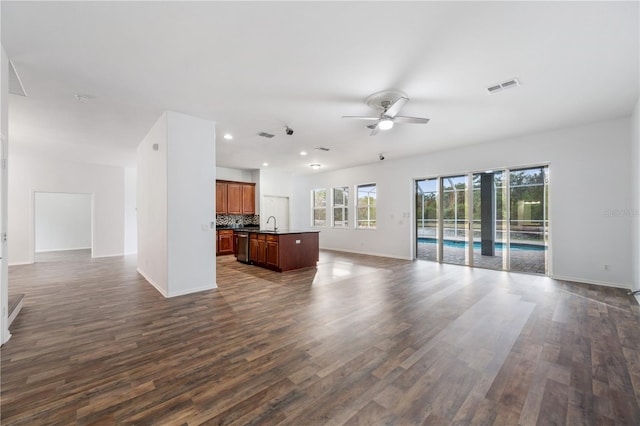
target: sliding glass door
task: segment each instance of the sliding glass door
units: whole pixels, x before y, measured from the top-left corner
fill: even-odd
[[[416,181],[416,236],[417,258],[434,261],[439,261],[439,246],[438,201],[439,188],[438,179],[427,179]]]
[[[546,270],[546,260],[548,244],[547,238],[548,234],[548,167],[531,168],[511,170],[509,178],[510,204],[509,234],[510,270],[514,271],[545,274]]]
[[[548,232],[548,189],[549,179],[548,166],[535,167],[481,172],[416,180],[416,258],[446,263],[474,266],[499,270],[547,274]]]
[[[442,224],[442,262],[456,264],[465,265],[469,265],[469,253],[468,249],[469,237],[468,200],[468,176],[464,175],[458,176],[450,176],[441,178]]]
[[[503,270],[507,269],[505,244],[506,240],[505,224],[506,210],[504,201],[506,197],[506,188],[504,184],[504,171],[488,171],[480,173],[474,173],[472,177],[473,185],[473,224],[472,228],[473,248],[473,265],[485,268]]]

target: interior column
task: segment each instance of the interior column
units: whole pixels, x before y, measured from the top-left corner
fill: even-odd
[[[494,173],[481,173],[481,186],[480,190],[481,200],[481,254],[484,256],[495,256],[496,222],[496,203],[494,177]]]

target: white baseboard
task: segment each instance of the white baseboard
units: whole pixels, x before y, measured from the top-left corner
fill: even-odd
[[[146,281],[150,284],[160,293],[166,298],[168,298],[169,297],[165,290],[156,283],[150,278],[139,268],[137,268],[137,272],[144,277]]]
[[[183,290],[179,292],[172,293],[167,297],[173,297],[185,295],[199,292],[212,290],[217,288],[217,283],[214,283],[213,286],[205,286],[189,289]]]
[[[168,298],[180,296],[194,293],[216,289],[217,287],[217,283],[214,283],[212,287],[211,285],[182,290],[183,291],[169,293],[166,291],[151,279],[139,268],[137,268],[137,272],[144,277],[146,281],[154,287],[157,291],[163,295],[163,297]]]
[[[557,280],[574,282],[588,284],[625,289],[630,290],[631,286],[626,284],[607,282],[605,281],[593,280],[582,278],[553,275],[549,277],[556,280]]]
[[[34,261],[21,261],[17,262],[10,262],[9,261],[8,266],[14,266],[27,265],[35,263]]]
[[[89,250],[91,249],[90,245],[89,247],[82,247],[70,248],[50,249],[42,250],[38,250],[34,251],[37,253],[43,253],[56,252],[65,251],[84,250]]]
[[[96,255],[92,253],[92,258],[103,258],[114,257],[123,256],[123,253],[106,254],[100,255]]]
[[[633,297],[635,297],[639,305],[640,303],[640,294],[637,294]]]
[[[8,318],[8,326],[10,326],[15,319],[22,308],[23,304],[23,299],[21,299],[16,307]]]
[[[380,253],[360,251],[351,250],[340,248],[320,247],[321,250],[326,250],[342,252],[350,253],[355,254],[368,255],[372,256],[381,257],[391,258],[403,260],[412,260],[411,257],[397,256],[384,253]]]

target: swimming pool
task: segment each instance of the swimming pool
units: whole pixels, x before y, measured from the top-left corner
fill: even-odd
[[[510,243],[510,250],[535,251],[544,251],[548,248],[546,246],[530,244],[518,243]],[[443,242],[444,246],[448,247],[463,248],[467,248],[467,242],[462,241],[450,240],[445,239]],[[418,237],[418,243],[435,244],[437,240],[434,238]],[[495,245],[497,250],[502,250],[505,243],[497,242]],[[473,243],[474,249],[480,249],[482,244],[478,241]]]

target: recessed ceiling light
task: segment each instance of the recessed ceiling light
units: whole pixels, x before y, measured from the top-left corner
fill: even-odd
[[[74,97],[78,102],[86,103],[91,99],[95,98],[95,96],[87,94],[75,94]]]
[[[225,134],[224,134],[223,138],[226,140],[232,140],[233,138],[233,136],[231,134],[227,133]]]
[[[319,169],[321,166],[320,164],[314,163],[316,164],[311,164],[310,167],[315,170]]]
[[[306,156],[307,154],[307,152],[305,151],[301,151],[300,154],[302,156]]]
[[[261,165],[263,165],[265,167],[269,166],[269,163],[265,162]]]

